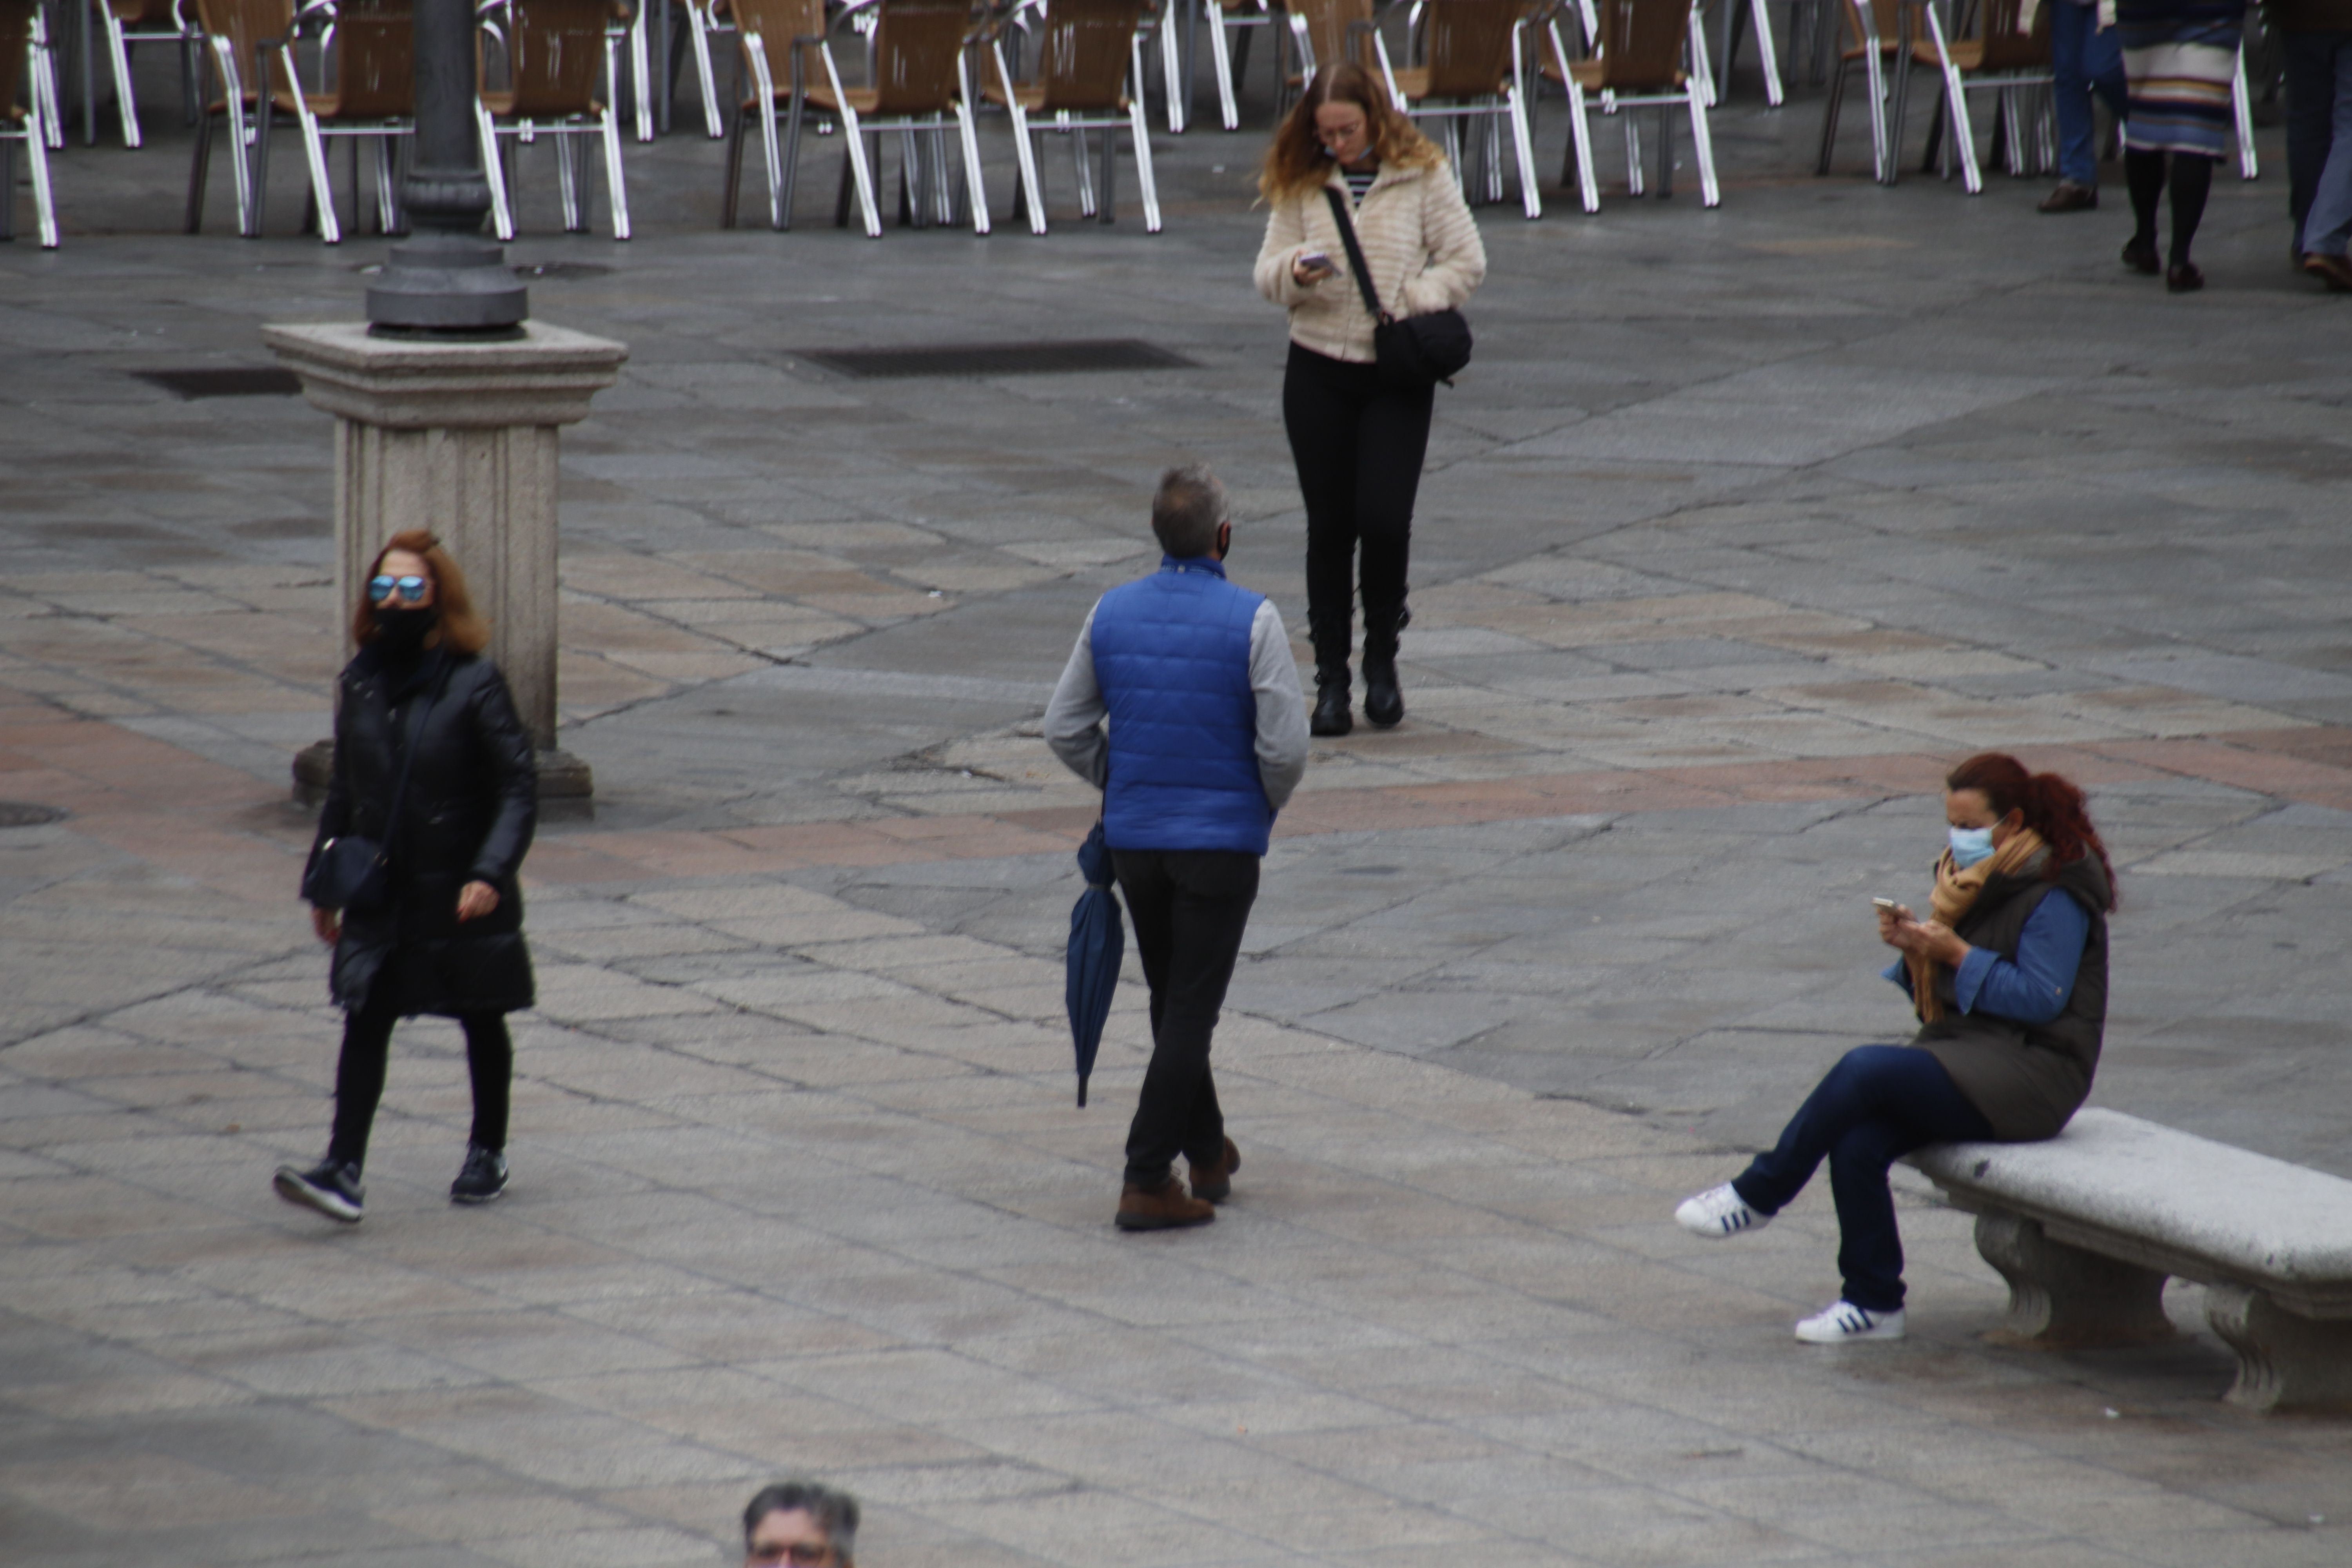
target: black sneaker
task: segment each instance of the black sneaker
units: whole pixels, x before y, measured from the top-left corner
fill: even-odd
[[[291,1165],[280,1166],[273,1180],[274,1190],[286,1201],[306,1206],[343,1223],[356,1223],[362,1219],[364,1191],[358,1164],[329,1160],[306,1172]]]
[[[480,1204],[493,1201],[504,1192],[509,1177],[508,1164],[502,1152],[470,1144],[463,1169],[450,1189],[451,1201],[461,1204]]]

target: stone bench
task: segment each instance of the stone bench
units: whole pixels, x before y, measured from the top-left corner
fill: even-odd
[[[1931,1145],[1909,1157],[1955,1206],[1975,1214],[1978,1249],[2011,1285],[2010,1319],[1990,1339],[2017,1346],[2075,1348],[2147,1344],[2175,1334],[2159,1299],[2168,1276],[2204,1284],[2209,1323],[2238,1356],[2238,1375],[2226,1399],[2253,1411],[2352,1406],[2352,1182],[2106,1110],[2084,1109],[2056,1139],[2034,1143]]]

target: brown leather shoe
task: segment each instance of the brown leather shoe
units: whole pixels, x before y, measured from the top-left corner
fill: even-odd
[[[1211,1166],[1194,1166],[1191,1172],[1191,1188],[1193,1198],[1213,1204],[1222,1203],[1230,1195],[1232,1178],[1238,1169],[1239,1160],[1237,1148],[1230,1138],[1224,1138],[1220,1158]]]
[[[1212,1222],[1216,1216],[1213,1205],[1187,1194],[1181,1183],[1171,1174],[1157,1184],[1147,1187],[1129,1183],[1124,1185],[1114,1224],[1124,1231],[1144,1231],[1195,1226]]]
[[[2305,253],[2301,262],[2302,270],[2326,283],[2330,291],[2352,291],[2352,260],[2342,255],[2315,252]]]
[[[2048,196],[2039,203],[2037,209],[2042,214],[2061,214],[2095,210],[2099,203],[2095,188],[2063,179]]]

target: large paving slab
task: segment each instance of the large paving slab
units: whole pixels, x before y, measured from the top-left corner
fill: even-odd
[[[1833,179],[1807,174],[1818,97],[1768,114],[1745,72],[1718,120],[1726,205],[1610,200],[1601,217],[1487,206],[1478,365],[1444,397],[1420,513],[1403,727],[1322,746],[1276,845],[1218,1052],[1245,1168],[1223,1220],[1181,1237],[1119,1238],[1107,1222],[1144,1038],[1130,975],[1088,1110],[1070,1105],[1057,962],[1089,800],[1043,752],[1034,721],[1087,603],[1150,559],[1142,503],[1161,466],[1204,457],[1230,478],[1242,521],[1235,570],[1301,624],[1300,519],[1278,418],[1279,319],[1250,295],[1248,175],[1267,111],[1262,60],[1244,134],[1158,138],[1170,227],[1079,225],[1061,183],[1052,235],[714,231],[719,147],[686,133],[631,152],[638,239],[554,236],[545,170],[523,201],[538,312],[630,342],[625,377],[564,447],[564,742],[597,769],[597,816],[550,826],[529,867],[542,1006],[521,1021],[513,1194],[487,1213],[447,1208],[467,1096],[454,1030],[404,1030],[359,1230],[330,1234],[269,1197],[267,1171],[320,1142],[336,1026],[292,889],[306,824],[283,798],[290,754],[324,732],[335,646],[327,421],[291,398],[181,401],[132,372],[259,363],[258,322],[351,316],[382,242],[299,237],[299,159],[275,160],[272,238],[251,242],[173,229],[187,142],[161,111],[147,152],[74,148],[58,161],[68,247],[0,249],[0,795],[71,810],[0,840],[0,1554],[11,1563],[709,1563],[755,1483],[805,1469],[867,1499],[866,1563],[2334,1563],[2345,1556],[2347,1427],[2224,1411],[2229,1361],[2179,1297],[2183,1340],[2158,1352],[2049,1357],[1984,1347],[2000,1292],[1956,1216],[1906,1188],[1915,1338],[1861,1354],[1801,1351],[1786,1326],[1835,1288],[1825,1194],[1748,1247],[1708,1248],[1665,1222],[1675,1199],[1728,1173],[1842,1049],[1903,1030],[1869,936],[1868,897],[1920,891],[1944,765],[1996,743],[2084,780],[2123,874],[2102,1103],[2349,1174],[2342,968],[2352,816],[2344,310],[2284,268],[2281,179],[2217,183],[2202,297],[2170,300],[2115,267],[2123,217],[2039,218],[2032,183],[1867,184],[1853,116]],[[858,382],[797,349],[1139,336],[1197,362],[1150,374]],[[1566,130],[1549,105],[1538,162],[1556,168]]]

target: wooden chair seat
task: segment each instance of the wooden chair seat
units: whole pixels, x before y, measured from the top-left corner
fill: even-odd
[[[1609,79],[1609,60],[1603,58],[1571,63],[1570,68],[1579,85],[1590,91],[1608,89],[1628,92],[1679,89],[1686,84],[1687,73],[1679,69],[1673,72],[1671,79],[1664,82],[1633,82]]]
[[[483,90],[479,96],[484,108],[496,119],[515,115],[519,94],[509,89]],[[604,111],[602,100],[591,100],[584,112],[591,116],[600,115]],[[323,112],[316,108],[317,99],[313,98],[313,112]]]
[[[1048,83],[1016,83],[1013,100],[1024,111],[1032,114],[1047,111]],[[1115,101],[1100,104],[1081,104],[1064,101],[1051,104],[1052,111],[1066,110],[1077,114],[1128,113],[1130,101],[1123,93]],[[999,107],[1009,107],[1001,83],[982,82],[982,100]]]

